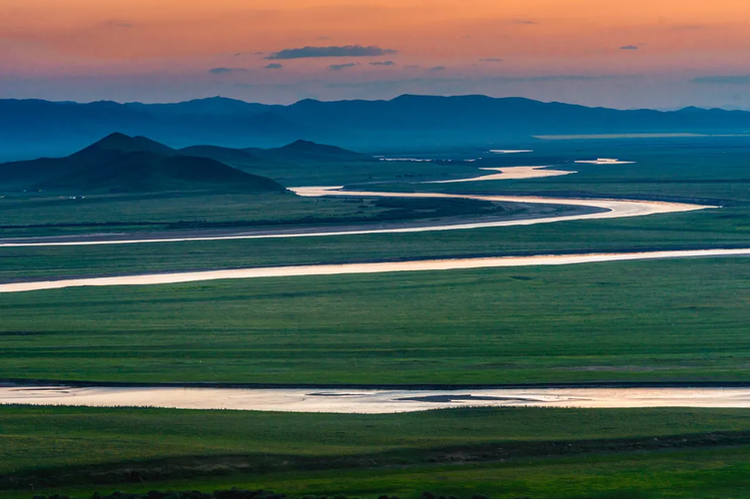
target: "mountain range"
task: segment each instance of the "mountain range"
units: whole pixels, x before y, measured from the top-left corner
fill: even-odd
[[[66,155],[111,132],[120,131],[129,135],[147,136],[176,148],[199,144],[233,148],[276,147],[300,138],[311,141],[333,143],[346,147],[375,152],[391,149],[443,147],[465,145],[495,145],[502,141],[530,141],[534,135],[609,133],[740,133],[750,130],[750,112],[692,108],[666,112],[651,110],[617,110],[556,103],[547,103],[521,98],[492,98],[484,96],[445,97],[404,95],[388,101],[328,101],[304,100],[288,106],[257,104],[219,97],[172,104],[119,103],[104,101],[90,103],[54,102],[39,100],[0,100],[0,160]]]

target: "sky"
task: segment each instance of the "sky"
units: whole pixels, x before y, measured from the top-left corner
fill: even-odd
[[[605,107],[673,109],[690,105],[750,110],[750,2],[746,0],[214,0],[0,0],[0,98],[41,98],[50,100],[172,102],[220,95],[254,102],[287,104],[303,99],[388,99],[404,94],[516,96]]]

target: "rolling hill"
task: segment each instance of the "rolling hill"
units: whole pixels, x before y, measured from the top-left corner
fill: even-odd
[[[83,160],[87,158],[101,158],[106,154],[115,155],[124,153],[141,152],[146,152],[164,155],[172,155],[177,154],[175,150],[165,145],[142,136],[130,137],[119,132],[115,132],[78,152],[70,157]]]
[[[305,140],[298,140],[283,147],[268,149],[249,148],[244,151],[275,162],[286,163],[337,163],[374,161],[374,157],[349,150],[340,147],[320,144]]]
[[[271,179],[246,173],[209,158],[186,156],[162,144],[143,137],[132,137],[119,133],[114,133],[72,155],[57,159],[44,158],[36,160],[0,164],[0,188],[7,190],[40,190],[75,194],[90,193],[114,193],[200,190],[256,192],[260,193],[285,192],[283,187]]]

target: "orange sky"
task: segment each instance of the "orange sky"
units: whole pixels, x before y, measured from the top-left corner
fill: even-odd
[[[741,102],[750,89],[741,77],[750,75],[750,2],[748,0],[0,0],[0,91],[14,97],[25,91],[62,99],[68,87],[75,97],[179,100],[194,91],[196,97],[223,92],[263,101],[290,101],[303,97],[386,97],[402,90],[441,94],[476,90],[498,95],[519,89],[555,97],[552,83],[556,77],[566,83],[558,87],[574,91],[575,80],[581,88],[581,96],[592,95],[592,81],[599,80],[599,88],[627,92],[627,79],[649,88],[633,89],[620,106],[652,105],[645,91],[668,94],[666,85],[685,84],[685,98],[707,99],[711,89],[725,93],[714,98]],[[378,46],[398,53],[379,57],[308,58],[276,62],[284,67],[276,70],[264,69],[272,52],[308,46]],[[696,78],[723,77],[700,85],[690,81]],[[336,72],[329,65],[354,64]],[[169,99],[168,88],[182,89]],[[393,61],[392,65],[371,65],[371,62]]]

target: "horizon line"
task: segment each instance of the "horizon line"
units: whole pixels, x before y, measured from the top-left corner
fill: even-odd
[[[405,93],[388,99],[345,99],[329,100],[309,98],[301,99],[288,104],[271,103],[252,101],[218,95],[207,97],[199,97],[180,101],[164,102],[122,101],[111,99],[101,99],[89,101],[63,100],[55,100],[31,97],[23,98],[0,98],[0,102],[5,101],[33,101],[57,104],[70,104],[87,105],[103,103],[111,103],[124,106],[131,105],[176,105],[188,103],[221,99],[251,105],[257,105],[271,107],[289,107],[305,102],[331,103],[348,102],[391,102],[405,97],[420,98],[439,98],[443,99],[460,98],[484,98],[494,100],[519,100],[535,102],[546,104],[558,104],[581,107],[591,109],[604,109],[620,111],[652,111],[664,113],[677,112],[692,109],[707,111],[718,110],[728,112],[750,112],[750,108],[740,108],[730,109],[722,107],[703,107],[691,105],[674,108],[660,108],[638,107],[622,108],[602,106],[594,106],[572,102],[568,102],[556,100],[542,100],[519,96],[513,96],[495,97],[484,94],[454,94],[450,95]]]

